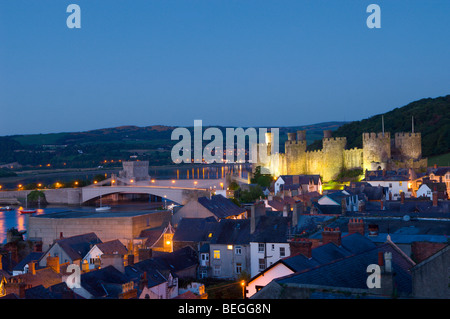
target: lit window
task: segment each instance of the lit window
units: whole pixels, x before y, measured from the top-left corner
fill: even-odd
[[[214,259],[220,259],[220,250],[214,250],[213,253]]]

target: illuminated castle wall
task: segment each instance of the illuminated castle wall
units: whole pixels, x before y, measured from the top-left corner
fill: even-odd
[[[363,148],[346,149],[346,137],[331,137],[331,131],[324,131],[323,149],[314,151],[307,151],[306,131],[300,131],[296,133],[288,133],[288,139],[285,144],[285,153],[271,153],[270,145],[273,143],[271,133],[266,133],[266,143],[258,144],[257,147],[266,147],[268,156],[265,162],[260,161],[254,165],[264,167],[266,172],[276,176],[283,175],[320,174],[324,181],[334,180],[342,170],[359,168],[366,170],[408,168],[419,169],[427,167],[427,159],[422,159],[421,146],[421,133],[396,133],[393,141],[389,133],[363,133],[362,137],[363,143]]]

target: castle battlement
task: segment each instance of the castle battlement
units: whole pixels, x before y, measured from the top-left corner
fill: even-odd
[[[285,143],[285,145],[299,145],[306,146],[306,141],[291,140],[287,140]]]
[[[378,133],[372,132],[368,133],[363,133],[363,140],[383,139],[390,139],[390,132],[385,132],[383,136],[383,133],[381,132]]]
[[[346,137],[327,137],[322,139],[324,140],[322,141],[331,142],[335,141],[338,142],[345,142],[347,141]]]
[[[420,138],[421,137],[421,133],[404,132],[398,132],[400,133],[395,133],[395,138],[399,138],[410,137]]]
[[[310,150],[312,151],[307,151],[304,153],[309,154],[316,154],[323,153],[323,150]]]

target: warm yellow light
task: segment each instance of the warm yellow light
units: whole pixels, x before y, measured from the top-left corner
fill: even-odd
[[[113,185],[115,182],[115,180],[112,180]]]
[[[151,180],[152,183],[155,183],[155,180]]]
[[[175,180],[172,180],[172,183],[175,183]]]
[[[197,185],[199,183],[196,181],[194,181],[194,185]]]
[[[241,286],[245,286],[245,281],[243,279],[241,282]]]
[[[170,245],[171,243],[171,241],[167,240],[166,243],[166,245]]]
[[[94,181],[94,184],[97,184],[97,181]]]
[[[75,181],[75,185],[78,185],[78,181]]]
[[[227,249],[230,250],[232,250],[233,246],[231,245],[227,245]]]
[[[40,183],[36,186],[41,187],[43,185]]]
[[[20,184],[19,183],[18,188],[22,188],[22,186],[24,185]]]
[[[131,178],[130,183],[134,183],[134,180],[132,179]]]
[[[48,164],[45,166],[49,167],[52,165]]]

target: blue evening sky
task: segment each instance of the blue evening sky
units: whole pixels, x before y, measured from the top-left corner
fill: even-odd
[[[126,125],[148,126],[157,125],[192,126],[194,119],[202,119],[204,125],[239,126],[293,126],[329,121],[358,120],[402,106],[418,99],[450,94],[450,0],[442,0],[201,0],[0,0],[0,135],[77,131]],[[371,2],[381,6],[381,29],[368,29],[366,8]],[[73,2],[81,7],[81,29],[68,29],[66,7]]]

